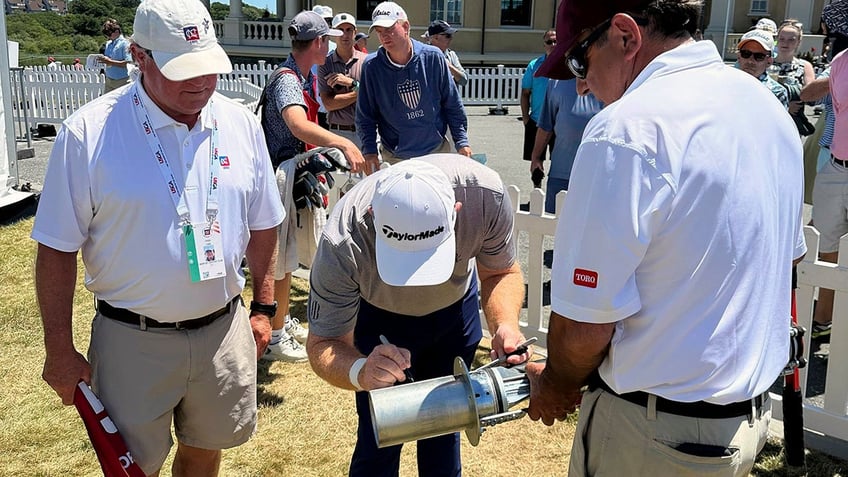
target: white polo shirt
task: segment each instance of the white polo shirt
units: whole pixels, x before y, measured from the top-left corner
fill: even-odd
[[[791,261],[807,252],[802,233],[803,171],[802,146],[793,123],[778,100],[752,76],[723,64],[712,42],[689,43],[659,56],[647,66],[619,100],[607,106],[587,126],[573,167],[568,197],[558,224],[552,278],[552,309],[560,315],[585,323],[617,323],[609,352],[599,369],[602,378],[618,393],[644,391],[684,403],[702,400],[723,404],[745,400],[770,388],[787,362],[790,316]]]
[[[180,220],[156,161],[131,104],[133,86],[116,95],[106,95],[84,106],[64,122],[53,147],[31,238],[49,247],[66,252],[81,251],[86,270],[85,286],[99,299],[161,321],[173,322],[202,316],[218,309],[243,290],[245,280],[240,267],[252,230],[274,229],[284,217],[264,137],[257,120],[249,110],[216,93],[192,130],[170,118],[149,99],[138,81],[140,95],[186,199],[192,222],[199,223],[205,220],[210,161],[210,141],[213,114],[219,123],[218,155],[221,159],[218,218],[222,231],[226,278],[191,283]]]

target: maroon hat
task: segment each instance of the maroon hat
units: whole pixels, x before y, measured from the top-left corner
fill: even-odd
[[[555,48],[535,74],[553,79],[570,79],[575,78],[565,63],[565,54],[575,45],[580,34],[585,30],[593,28],[620,12],[625,12],[648,4],[651,0],[563,0],[559,7],[556,24],[557,44]]]

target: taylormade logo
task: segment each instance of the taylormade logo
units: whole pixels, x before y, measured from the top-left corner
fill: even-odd
[[[429,239],[442,233],[446,230],[444,226],[440,226],[435,229],[414,234],[396,232],[390,225],[382,225],[382,232],[387,239],[393,239],[399,241],[415,241]]]

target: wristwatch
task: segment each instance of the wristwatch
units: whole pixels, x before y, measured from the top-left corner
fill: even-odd
[[[353,80],[351,87],[354,92],[358,92],[358,91],[360,84],[358,80],[354,79]]]
[[[273,301],[272,303],[262,303],[254,301],[250,301],[250,309],[251,313],[255,312],[260,313],[272,318],[276,315],[278,307],[277,301]]]

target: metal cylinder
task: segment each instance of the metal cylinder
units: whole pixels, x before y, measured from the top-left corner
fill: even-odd
[[[483,431],[482,418],[486,426],[521,417],[524,413],[503,415],[512,405],[529,397],[529,382],[522,371],[499,368],[483,369],[469,373],[462,359],[457,357],[454,366],[454,376],[443,377],[380,389],[369,392],[369,402],[374,434],[378,447],[385,447],[464,430],[471,444],[476,446]]]

